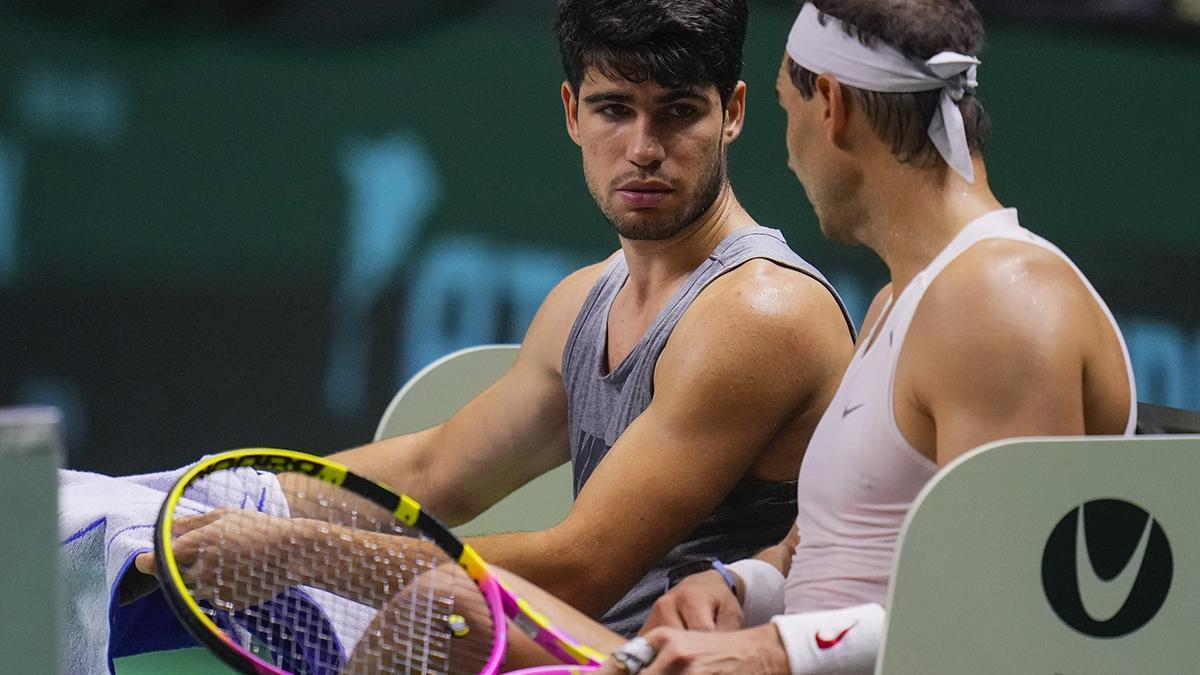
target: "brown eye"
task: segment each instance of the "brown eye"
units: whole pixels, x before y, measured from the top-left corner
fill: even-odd
[[[691,106],[685,105],[675,105],[669,107],[666,112],[669,116],[680,119],[686,119],[692,117],[697,113],[696,109]]]
[[[605,117],[616,118],[625,117],[629,115],[631,111],[628,107],[617,104],[609,104],[598,109],[598,112]]]

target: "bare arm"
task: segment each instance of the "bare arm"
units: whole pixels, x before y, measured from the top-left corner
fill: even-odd
[[[561,380],[561,356],[568,332],[590,286],[600,272],[598,264],[573,273],[551,292],[532,322],[512,369],[443,424],[411,435],[385,439],[372,444],[334,454],[330,458],[363,475],[385,483],[418,499],[427,510],[449,524],[463,523],[531,479],[568,460],[566,401]]]
[[[901,429],[912,444],[942,466],[970,449],[997,439],[1038,435],[1075,435],[1085,433],[1085,369],[1098,353],[1117,351],[1116,360],[1123,363],[1112,331],[1074,272],[1055,256],[1024,245],[1015,252],[1010,241],[978,246],[951,265],[928,291],[915,317],[898,366],[895,409]],[[1117,397],[1128,388],[1123,379],[1109,387]],[[1115,406],[1118,411],[1129,403],[1127,392]]]
[[[739,481],[784,424],[827,399],[852,350],[843,319],[828,292],[815,281],[779,269],[769,273],[789,276],[766,283],[757,271],[747,270],[745,275],[723,277],[683,317],[657,364],[654,401],[620,438],[589,479],[566,520],[557,527],[538,533],[517,533],[473,540],[484,557],[519,573],[593,616],[601,614],[625,593],[664,554],[704,519]]]

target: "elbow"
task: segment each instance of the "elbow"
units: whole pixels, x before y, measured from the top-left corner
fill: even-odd
[[[422,510],[446,526],[453,527],[460,525],[472,519],[484,510],[466,490],[458,489],[449,481],[438,480],[432,475],[427,475],[418,484],[419,488],[405,491],[420,504]]]
[[[432,516],[444,525],[453,527],[467,522],[483,511],[486,505],[480,505],[473,490],[464,489],[458,466],[448,454],[435,452],[434,448],[441,447],[441,442],[437,435],[441,427],[435,427],[412,435],[417,442],[405,454],[396,458],[395,470],[400,472],[394,486],[418,502],[424,512]]]
[[[472,520],[486,510],[483,506],[470,499],[468,495],[456,494],[462,491],[442,490],[428,501],[422,502],[424,510],[443,524],[449,527],[456,527]]]

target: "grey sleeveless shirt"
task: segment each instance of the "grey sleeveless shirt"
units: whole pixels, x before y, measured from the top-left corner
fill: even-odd
[[[568,417],[575,495],[618,438],[650,403],[656,363],[676,324],[695,298],[716,278],[750,260],[763,258],[810,276],[821,282],[837,300],[853,337],[853,325],[840,298],[819,271],[791,250],[779,231],[755,226],[739,229],[728,235],[690,276],[659,313],[630,354],[611,372],[607,373],[607,330],[610,307],[629,274],[623,255],[617,255],[588,294],[566,342],[561,369],[568,401]],[[690,561],[710,557],[729,562],[752,555],[763,548],[780,542],[796,518],[796,482],[743,479],[704,521],[668,552],[601,620],[611,629],[630,637],[641,627],[655,599],[665,591],[668,570]]]

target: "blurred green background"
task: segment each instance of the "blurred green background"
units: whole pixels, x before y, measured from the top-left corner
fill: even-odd
[[[69,466],[121,474],[175,466],[208,452],[249,445],[274,445],[324,453],[367,441],[392,392],[421,365],[456,347],[491,341],[517,341],[546,291],[575,266],[607,256],[617,241],[586,193],[576,148],[563,133],[558,55],[551,37],[551,2],[402,2],[387,16],[338,14],[320,3],[57,2],[0,6],[0,403],[47,402],[65,410]],[[1200,42],[1195,31],[1148,21],[1086,25],[994,11],[979,90],[996,128],[987,152],[992,185],[1029,227],[1056,242],[1077,260],[1115,310],[1129,339],[1143,400],[1200,409],[1200,132]],[[823,241],[802,191],[785,166],[784,121],[771,88],[794,6],[787,2],[754,2],[745,73],[750,88],[748,127],[732,151],[731,179],[741,200],[762,223],[782,229],[796,249],[831,276],[859,318],[885,273],[869,252]]]
[[[324,453],[368,441],[392,392],[421,365],[455,348],[485,342],[518,340],[547,290],[571,269],[610,254],[617,241],[586,193],[576,149],[563,132],[558,58],[550,31],[552,1],[537,0],[0,0],[0,405],[47,402],[64,410],[68,467],[122,474],[178,466],[203,454],[233,447],[268,444]],[[996,126],[987,153],[992,184],[1003,201],[1019,208],[1025,225],[1055,241],[1076,260],[1115,309],[1130,345],[1142,400],[1200,409],[1200,86],[1200,0],[981,0],[991,30],[979,90]],[[731,152],[731,176],[739,197],[762,223],[782,229],[796,249],[831,276],[859,319],[886,272],[869,252],[825,242],[800,188],[785,166],[784,121],[771,89],[794,2],[753,0],[745,77],[750,86],[748,127]],[[122,658],[118,673],[224,673],[206,651]]]

